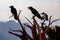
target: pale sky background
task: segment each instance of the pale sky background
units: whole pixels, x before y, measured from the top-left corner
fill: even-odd
[[[23,9],[22,10],[20,18],[23,19],[25,18],[23,17],[31,18],[32,14],[27,8],[27,7],[32,6],[37,10],[38,10],[39,13],[44,12],[46,12],[49,16],[52,15],[53,15],[53,18],[60,18],[60,0],[0,0],[0,21],[6,21],[14,19],[12,18],[9,19],[9,17],[13,14],[11,14],[9,6],[11,5],[15,5],[14,6],[17,10],[19,13],[19,10]]]

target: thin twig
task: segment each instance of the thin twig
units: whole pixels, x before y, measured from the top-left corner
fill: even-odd
[[[58,19],[57,19],[51,22],[50,25],[54,22],[58,21],[60,18]]]
[[[25,17],[25,20],[26,18],[28,22],[32,25],[33,25],[28,18]]]
[[[32,29],[32,26],[31,26],[27,24],[23,24],[26,26],[31,29]]]
[[[20,10],[18,16],[18,18],[20,14],[22,10]]]

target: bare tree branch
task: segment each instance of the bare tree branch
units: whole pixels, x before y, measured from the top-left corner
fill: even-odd
[[[57,19],[51,22],[50,25],[54,22],[58,21],[60,18],[58,19]]]
[[[22,10],[20,10],[18,16],[18,18],[20,14]]]
[[[28,22],[32,25],[33,25],[28,18],[25,17],[25,20],[26,18]]]
[[[32,29],[32,26],[31,26],[27,24],[23,24],[26,26],[31,29]]]

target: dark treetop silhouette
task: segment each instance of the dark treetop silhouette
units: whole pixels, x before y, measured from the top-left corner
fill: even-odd
[[[45,18],[41,17],[41,16],[38,11],[31,6],[29,7],[28,7],[34,15],[38,17],[39,19],[43,20]]]
[[[17,12],[16,8],[13,7],[15,6],[10,6],[11,10],[11,12],[16,20],[17,20]]]

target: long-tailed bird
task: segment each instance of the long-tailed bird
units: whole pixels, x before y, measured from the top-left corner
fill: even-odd
[[[44,19],[47,20],[48,20],[48,15],[46,13],[42,12],[41,14],[42,14]]]
[[[13,7],[15,6],[10,6],[11,10],[11,12],[16,20],[17,20],[17,12],[16,8]]]
[[[30,9],[32,13],[40,19],[41,19],[41,20],[45,18],[42,18],[38,11],[31,6],[27,8]]]

